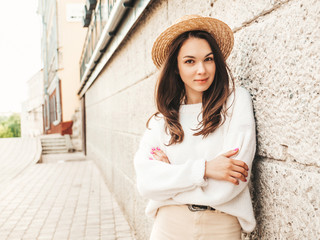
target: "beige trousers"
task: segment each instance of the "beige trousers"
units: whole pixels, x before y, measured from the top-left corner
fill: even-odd
[[[241,228],[237,218],[228,214],[218,211],[211,211],[209,210],[193,212],[189,210],[187,205],[172,205],[161,207],[158,211],[153,227],[150,238],[150,240],[241,240]]]

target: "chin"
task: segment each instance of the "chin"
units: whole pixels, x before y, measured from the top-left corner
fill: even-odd
[[[205,86],[207,87],[204,86],[200,88],[197,88],[196,91],[198,92],[202,92],[202,93],[208,90],[210,86]]]

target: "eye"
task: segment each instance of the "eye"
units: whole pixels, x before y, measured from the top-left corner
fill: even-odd
[[[190,64],[194,63],[194,60],[190,59],[185,61],[186,64]]]
[[[214,61],[214,58],[212,57],[208,57],[204,60],[207,61]]]

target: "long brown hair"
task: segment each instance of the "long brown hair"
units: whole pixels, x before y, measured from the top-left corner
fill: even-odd
[[[215,76],[212,85],[202,94],[202,118],[194,134],[195,136],[202,135],[206,137],[224,123],[225,119],[226,111],[224,107],[228,97],[234,90],[234,82],[232,77],[229,76],[230,72],[226,64],[225,60],[215,39],[208,32],[202,31],[190,31],[182,34],[171,44],[168,55],[161,69],[159,77],[156,85],[155,94],[155,100],[158,111],[150,117],[147,123],[147,128],[151,118],[154,116],[156,117],[162,114],[165,121],[165,131],[170,134],[171,138],[168,145],[170,145],[183,142],[184,136],[184,132],[179,121],[179,113],[180,105],[186,97],[186,93],[184,84],[178,72],[177,56],[182,45],[188,38],[197,38],[206,40],[212,49],[216,66]],[[233,83],[230,90],[230,80]]]

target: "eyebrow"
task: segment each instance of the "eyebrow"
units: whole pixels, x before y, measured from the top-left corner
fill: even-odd
[[[194,58],[196,57],[192,56],[187,55],[187,56],[182,57],[184,58]],[[205,57],[206,57],[212,54],[213,56],[213,52],[208,53]]]

